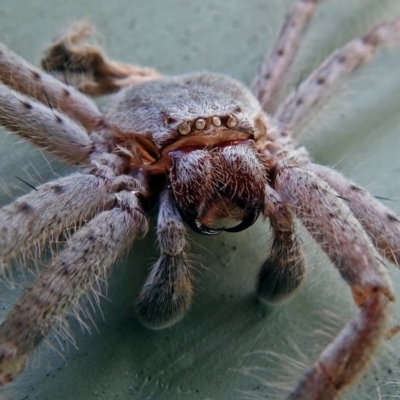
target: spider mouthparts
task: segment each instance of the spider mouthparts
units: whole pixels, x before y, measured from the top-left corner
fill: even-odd
[[[223,228],[211,228],[205,225],[198,220],[194,220],[189,218],[185,218],[185,221],[191,229],[198,233],[206,235],[217,235],[223,231],[235,233],[240,232],[246,229],[254,224],[258,218],[261,209],[257,206],[254,210],[248,213],[239,224],[233,227],[229,228],[221,227]]]
[[[258,218],[260,211],[261,210],[257,207],[251,212],[246,215],[241,222],[241,223],[236,226],[229,228],[224,229],[224,231],[229,232],[234,232],[232,233],[240,232],[246,229],[254,224]]]
[[[216,235],[225,230],[225,228],[212,228],[208,227],[197,220],[193,221],[194,220],[187,219],[186,222],[189,226],[192,229],[196,232],[201,234],[208,235]]]

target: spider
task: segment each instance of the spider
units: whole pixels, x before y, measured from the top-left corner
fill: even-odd
[[[260,214],[270,221],[273,237],[271,253],[261,268],[257,285],[258,296],[267,303],[279,302],[293,293],[301,284],[305,269],[303,254],[294,223],[295,218],[300,220],[326,253],[350,287],[360,311],[325,351],[288,398],[333,399],[363,370],[387,329],[388,308],[394,297],[381,256],[397,264],[400,233],[397,218],[370,195],[331,169],[314,164],[305,150],[292,142],[296,127],[332,86],[370,57],[378,46],[388,44],[400,33],[399,19],[382,23],[336,52],[279,105],[275,103],[304,30],[316,5],[316,1],[297,1],[286,18],[277,40],[253,85],[252,93],[236,81],[218,74],[200,73],[169,78],[160,76],[156,71],[109,61],[98,48],[88,45],[84,41],[91,28],[78,26],[50,47],[41,64],[48,74],[35,69],[3,46],[0,53],[1,105],[0,124],[71,164],[86,166],[82,172],[42,185],[0,211],[0,239],[2,268],[6,274],[13,259],[67,230],[72,232],[65,246],[9,314],[0,328],[1,382],[6,384],[22,371],[28,355],[58,320],[76,307],[83,294],[97,291],[98,284],[105,280],[114,260],[147,230],[147,212],[158,206],[157,231],[161,258],[153,266],[137,303],[138,314],[145,325],[157,329],[176,323],[190,307],[193,279],[185,224],[199,233],[214,235],[222,231],[236,232],[251,226]],[[93,96],[117,91],[106,114],[102,115],[91,101],[73,87]],[[222,218],[236,220],[239,224],[228,227],[217,223]]]

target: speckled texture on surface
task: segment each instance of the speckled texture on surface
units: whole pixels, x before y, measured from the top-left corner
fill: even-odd
[[[192,247],[198,263],[198,279],[193,307],[185,319],[170,329],[153,332],[141,327],[134,313],[134,303],[147,268],[157,255],[153,234],[135,245],[130,254],[114,271],[102,309],[94,315],[97,328],[89,335],[72,323],[79,351],[70,345],[63,357],[43,346],[20,379],[0,393],[6,399],[53,400],[102,399],[222,400],[246,398],[251,395],[264,395],[267,399],[283,398],[283,393],[264,385],[256,376],[262,376],[266,381],[290,387],[299,373],[283,356],[309,364],[329,339],[315,331],[325,328],[337,330],[355,311],[349,292],[334,270],[305,235],[311,271],[301,293],[280,307],[266,308],[255,302],[253,290],[257,269],[267,254],[268,226],[259,222],[254,228],[240,234],[224,234],[213,239],[192,235],[198,245]],[[36,63],[43,48],[68,23],[85,18],[97,25],[101,34],[100,40],[112,58],[154,67],[168,75],[198,70],[209,70],[228,74],[248,84],[259,67],[263,54],[274,36],[290,0],[197,0],[193,1],[83,0],[1,0],[0,5],[0,40],[31,62]],[[392,199],[388,204],[400,214],[400,49],[378,51],[377,58],[345,83],[343,94],[335,96],[303,129],[304,139],[318,162],[333,165],[378,196]],[[310,29],[289,83],[296,84],[333,49],[381,19],[400,14],[399,0],[326,0],[322,4]],[[15,175],[34,184],[68,172],[62,164],[5,134],[0,137],[0,187],[6,186],[15,196],[27,190]],[[399,350],[400,339],[396,337],[385,348],[376,363],[344,399],[383,399],[400,394],[396,382],[400,381]],[[3,289],[0,295],[2,313],[6,312],[15,300],[16,293]],[[0,189],[0,203],[5,204],[11,200],[5,189]],[[395,306],[394,323],[400,320],[400,306]],[[400,282],[398,271],[390,267],[394,281]]]

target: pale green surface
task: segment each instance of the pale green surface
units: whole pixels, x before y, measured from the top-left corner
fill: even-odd
[[[193,306],[184,320],[168,330],[152,332],[140,325],[132,309],[147,267],[157,257],[153,233],[134,247],[125,266],[115,270],[108,288],[108,300],[101,303],[105,321],[98,312],[95,317],[99,333],[82,335],[80,328],[73,324],[79,350],[70,347],[64,361],[59,355],[43,347],[17,382],[1,392],[8,399],[86,399],[213,399],[236,399],[245,397],[244,391],[270,399],[284,397],[245,373],[246,367],[258,366],[266,369],[255,373],[272,382],[283,382],[290,387],[300,371],[284,372],[289,363],[282,356],[290,356],[299,361],[315,360],[315,355],[330,339],[315,332],[331,321],[334,312],[334,332],[355,312],[348,289],[325,259],[305,237],[311,271],[303,288],[296,297],[278,308],[265,308],[255,301],[253,287],[258,268],[267,255],[268,227],[260,223],[246,233],[209,238],[192,235],[198,244],[194,247],[198,268],[198,283]],[[1,0],[0,5],[0,40],[31,62],[36,62],[46,43],[69,22],[85,18],[95,22],[102,34],[102,41],[113,58],[155,67],[169,74],[205,69],[229,74],[247,83],[251,81],[290,1],[274,0],[227,1],[85,0]],[[346,83],[344,95],[335,97],[304,129],[308,145],[318,162],[334,165],[378,196],[393,199],[387,204],[400,213],[400,48],[388,51],[379,51],[376,59]],[[382,18],[400,14],[400,1],[328,0],[320,7],[290,81],[296,83],[334,48]],[[0,141],[1,177],[13,194],[18,195],[27,189],[14,176],[20,177],[30,182],[43,182],[57,174],[67,173],[58,163],[23,144],[5,136]],[[400,338],[394,338],[367,375],[363,377],[352,392],[344,395],[345,399],[379,399],[377,387],[389,382],[381,388],[382,399],[400,395],[395,383],[400,377],[398,349]],[[16,297],[4,289],[0,295],[4,312],[10,308]],[[281,359],[251,353],[259,350],[277,352]],[[10,202],[9,196],[1,189],[1,205]],[[394,323],[400,320],[400,308],[396,305]],[[390,266],[394,280],[399,282],[399,273]]]

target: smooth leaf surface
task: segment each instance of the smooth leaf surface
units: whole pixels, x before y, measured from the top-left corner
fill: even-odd
[[[90,335],[83,332],[77,323],[71,322],[78,349],[70,345],[61,355],[43,344],[19,380],[0,392],[5,399],[63,399],[171,399],[186,400],[262,398],[284,399],[285,389],[293,387],[305,367],[315,361],[318,353],[351,317],[356,310],[347,287],[325,257],[304,233],[309,269],[305,285],[295,297],[278,307],[265,307],[255,300],[254,287],[258,269],[267,256],[269,237],[268,224],[261,222],[241,234],[225,234],[210,238],[192,234],[197,274],[196,292],[192,309],[181,322],[167,330],[150,331],[140,325],[134,311],[134,304],[147,269],[157,257],[154,230],[141,242],[136,243],[128,257],[115,267],[101,309],[93,316],[96,326]],[[292,1],[272,0],[197,0],[193,1],[85,0],[1,0],[0,5],[0,41],[32,63],[37,62],[44,47],[69,23],[85,18],[97,25],[101,35],[99,40],[113,59],[154,67],[167,74],[207,70],[225,73],[249,84],[259,67],[263,56],[276,34],[285,11]],[[301,139],[307,145],[317,162],[334,166],[379,197],[390,198],[384,202],[400,214],[400,47],[378,51],[375,59],[348,79],[334,97],[312,116],[302,131]],[[396,0],[327,0],[322,2],[308,31],[288,85],[296,85],[335,48],[379,21],[400,14],[400,3]],[[35,185],[71,171],[49,156],[41,153],[28,144],[2,132],[0,140],[0,204],[8,204],[14,197],[30,190],[17,177]],[[378,400],[400,395],[399,338],[395,336],[382,350],[369,370],[343,398]],[[21,292],[4,287],[0,295],[3,315],[9,310]],[[394,266],[388,266],[398,294],[400,275]],[[400,306],[395,304],[393,325],[400,321]]]

